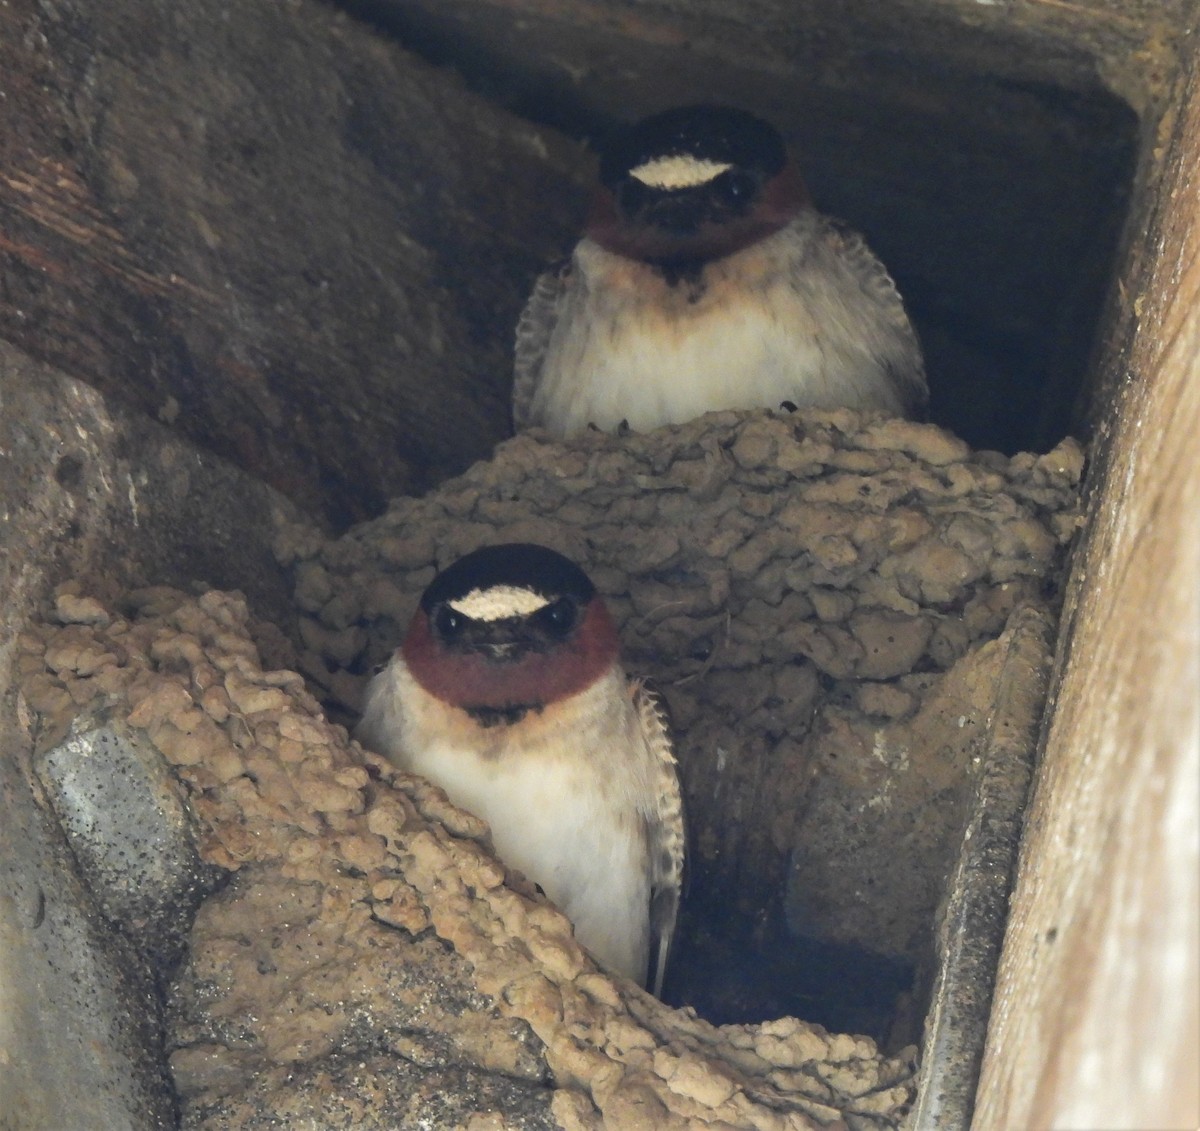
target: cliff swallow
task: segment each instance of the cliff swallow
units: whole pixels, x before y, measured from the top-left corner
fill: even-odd
[[[627,677],[619,662],[617,633],[604,603],[585,573],[565,557],[541,546],[518,543],[486,547],[464,556],[438,575],[424,593],[399,650],[369,685],[357,736],[363,744],[442,787],[453,802],[489,822],[497,856],[535,881],[574,924],[577,938],[605,967],[645,985],[653,956],[652,990],[659,995],[678,906],[684,854],[682,805],[671,740],[660,703],[643,682]]]
[[[928,397],[922,355],[896,286],[860,235],[815,210],[779,132],[758,117],[733,108],[699,105],[660,113],[618,133],[602,154],[597,187],[584,235],[567,264],[540,277],[517,325],[513,420],[518,429],[537,424],[562,437],[592,424],[606,431],[625,423],[637,431],[682,422],[712,410],[782,405],[876,409],[897,415],[919,415]]]

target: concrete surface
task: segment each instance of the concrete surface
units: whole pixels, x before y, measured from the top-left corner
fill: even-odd
[[[336,527],[368,515],[392,494],[424,488],[468,466],[508,432],[511,334],[531,281],[579,218],[578,147],[494,108],[459,83],[314,0],[301,3],[131,0],[104,3],[13,1],[0,6],[0,98],[7,126],[0,136],[0,336],[142,411],[273,485]]]
[[[83,1131],[174,1126],[176,1105],[164,1071],[159,997],[152,979],[130,943],[111,926],[77,876],[74,860],[46,805],[39,802],[31,759],[33,719],[16,696],[14,677],[17,638],[34,610],[44,609],[54,585],[83,574],[111,594],[143,583],[203,579],[248,591],[263,610],[288,624],[287,590],[269,549],[275,516],[298,514],[274,492],[140,417],[111,408],[93,391],[0,342],[0,590],[5,596],[0,635],[0,1073],[0,1126],[7,1131]]]

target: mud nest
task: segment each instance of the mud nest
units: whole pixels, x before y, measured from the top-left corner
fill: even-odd
[[[936,907],[957,852],[992,714],[1005,627],[1024,609],[1054,613],[1066,546],[1077,525],[1081,451],[1069,441],[1043,457],[975,453],[937,428],[840,412],[720,414],[644,436],[583,435],[566,444],[528,433],[427,497],[397,500],[385,515],[332,542],[303,527],[279,526],[277,553],[295,571],[300,673],[269,669],[290,651],[278,630],[255,622],[239,595],[149,589],[104,602],[68,585],[48,620],[21,636],[24,716],[38,735],[38,769],[80,860],[115,851],[71,816],[97,807],[64,789],[64,764],[126,750],[122,820],[157,829],[178,860],[155,885],[117,859],[91,874],[108,915],[137,937],[169,1000],[164,1039],[187,1127],[389,1126],[408,1121],[471,1127],[898,1127],[912,1098],[912,1049],[886,1057],[871,1038],[829,1034],[813,997],[790,998],[804,939],[905,964],[906,977],[931,958]],[[386,659],[434,572],[481,543],[532,540],[561,550],[586,568],[614,612],[630,669],[657,678],[672,706],[692,830],[692,871],[674,999],[697,1002],[710,1018],[759,1022],[716,1025],[600,973],[575,943],[567,920],[490,855],[484,826],[430,786],[358,748],[331,717],[353,715],[370,669]],[[896,1047],[907,1032],[895,1003],[859,1013]],[[185,944],[156,926],[188,918],[206,891]],[[739,968],[758,968],[758,983],[728,976]]]
[[[895,1127],[911,1096],[911,1059],[881,1057],[872,1042],[783,1018],[762,1025],[715,1027],[598,971],[576,944],[565,918],[489,854],[483,823],[451,806],[439,790],[358,749],[341,726],[327,722],[296,672],[262,669],[242,597],[210,590],[197,599],[165,588],[134,592],[113,610],[74,589],[59,593],[54,620],[21,636],[23,714],[38,734],[37,763],[59,816],[95,812],[94,798],[62,788],[64,766],[126,749],[145,770],[103,787],[122,801],[112,818],[157,833],[156,852],[183,860],[157,892],[138,873],[138,901],[185,907],[191,853],[224,878],[196,915],[183,965],[169,978],[165,1042],[186,1128],[343,1127],[600,1128],[738,1127],[770,1129]],[[115,859],[98,895],[111,908],[128,901],[134,881]],[[75,825],[73,848],[93,857],[106,831]],[[188,819],[176,820],[163,794],[181,789]],[[118,923],[146,951],[143,920]]]
[[[563,444],[531,432],[502,445],[492,458],[422,499],[397,499],[385,515],[327,543],[301,531],[280,540],[279,554],[295,570],[303,669],[325,697],[354,715],[365,680],[399,642],[423,587],[455,557],[490,541],[535,541],[557,549],[587,568],[615,616],[629,667],[665,689],[675,726],[691,836],[691,881],[667,997],[723,1022],[794,1013],[900,1045],[920,1036],[908,995],[928,987],[935,912],[960,842],[995,688],[994,658],[981,650],[1024,605],[1055,614],[1067,545],[1078,525],[1082,451],[1069,439],[1044,457],[977,452],[937,427],[843,411],[796,413],[722,413],[644,435],[585,434]]]

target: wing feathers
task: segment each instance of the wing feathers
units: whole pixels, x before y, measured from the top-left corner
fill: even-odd
[[[660,996],[678,912],[685,860],[685,831],[683,805],[665,705],[659,693],[643,680],[631,680],[631,688],[646,744],[654,756],[658,772],[656,809],[648,815],[647,827],[651,861],[651,943],[652,989],[655,996]]]
[[[559,299],[565,289],[570,260],[565,260],[539,276],[517,324],[515,340],[513,396],[512,410],[514,427],[518,432],[539,422],[532,417],[532,404],[540,380],[543,363],[558,316]]]
[[[917,419],[923,418],[929,397],[922,350],[898,289],[884,265],[868,246],[863,236],[840,221],[819,215],[821,233],[836,257],[855,278],[864,291],[869,295],[892,329],[887,352],[878,359],[899,392],[906,414]]]

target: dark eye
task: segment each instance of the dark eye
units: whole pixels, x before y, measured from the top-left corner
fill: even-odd
[[[466,617],[447,605],[440,605],[434,615],[434,627],[437,633],[443,640],[451,641],[457,638],[462,632],[466,624]]]
[[[749,201],[755,194],[757,190],[757,182],[750,174],[736,170],[728,170],[716,179],[714,186],[727,203],[735,205],[742,205]]]
[[[651,190],[643,183],[633,178],[629,178],[620,183],[615,192],[616,203],[621,213],[627,217],[636,217],[644,208],[652,196]]]
[[[549,635],[560,639],[565,637],[575,625],[577,617],[577,608],[571,599],[564,597],[556,600],[534,614],[534,619],[540,628]]]

